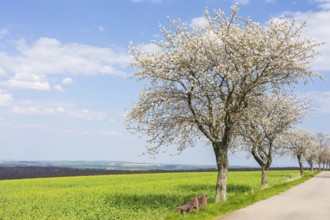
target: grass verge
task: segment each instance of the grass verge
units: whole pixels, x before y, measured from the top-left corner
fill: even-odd
[[[319,173],[321,173],[317,170],[316,172],[308,174],[301,178],[278,184],[268,188],[255,191],[245,195],[236,196],[235,199],[228,200],[227,202],[221,203],[216,203],[218,204],[213,203],[209,204],[207,210],[204,209],[198,213],[194,212],[190,214],[181,215],[177,213],[168,215],[166,219],[180,219],[199,220],[206,219],[204,220],[216,219],[220,217],[228,214],[234,211],[245,207],[254,203],[268,198],[275,195],[279,194],[279,193],[289,189],[292,187],[302,183],[310,179]]]

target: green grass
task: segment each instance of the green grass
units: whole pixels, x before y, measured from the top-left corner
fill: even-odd
[[[177,212],[175,208],[180,205],[185,204],[190,197],[202,194],[208,194],[209,208],[197,214],[190,214],[185,216],[186,219],[211,219],[269,196],[284,190],[306,179],[306,178],[296,180],[286,183],[290,179],[295,178],[299,175],[298,171],[271,171],[269,179],[270,189],[260,190],[260,172],[230,172],[228,178],[228,202],[221,204],[212,204],[214,200],[214,188],[216,177],[216,172],[194,173],[172,173],[154,174],[120,175],[77,177],[13,180],[0,180],[0,219],[108,219],[177,219],[181,217]]]
[[[215,219],[230,213],[234,211],[252,204],[258,201],[266,199],[270,197],[278,194],[292,187],[304,182],[319,173],[319,171],[313,173],[307,172],[304,177],[300,178],[298,176],[290,178],[286,181],[281,183],[281,181],[274,185],[271,184],[271,186],[265,189],[261,189],[259,188],[253,192],[249,193],[241,194],[237,194],[234,198],[230,197],[227,202],[214,204],[210,204],[207,210],[203,212],[198,213],[194,213],[184,216],[184,219],[194,220],[209,219]],[[178,216],[172,214],[166,219],[178,219]],[[272,175],[275,174],[273,170]]]

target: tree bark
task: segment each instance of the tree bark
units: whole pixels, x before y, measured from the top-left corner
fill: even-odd
[[[297,154],[297,157],[299,165],[300,171],[300,175],[301,177],[304,176],[304,169],[303,165],[302,156],[301,154]]]
[[[251,152],[254,158],[260,166],[262,171],[261,186],[263,188],[269,187],[268,186],[268,170],[272,162],[272,157],[271,159],[272,154],[270,153],[266,155],[263,156],[263,158],[259,155],[257,151],[258,147],[256,145],[252,148]],[[269,151],[273,150],[272,149],[272,147],[270,145]]]
[[[216,186],[216,192],[215,201],[216,203],[221,201],[222,202],[227,200],[227,194],[226,196],[227,188],[227,182],[228,162],[228,156],[227,152],[228,146],[220,143],[213,143],[213,146],[216,152],[217,149],[216,155],[216,159],[218,171]]]
[[[314,171],[313,162],[311,165],[311,171],[313,174]]]
[[[262,172],[261,187],[263,188],[267,188],[268,186],[268,168],[269,167],[265,166],[260,167],[262,168]]]
[[[310,167],[311,171],[312,174],[314,171],[314,163],[312,159],[308,159],[307,161]]]

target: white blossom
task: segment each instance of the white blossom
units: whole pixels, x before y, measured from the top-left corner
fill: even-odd
[[[282,141],[282,145],[287,154],[297,157],[300,169],[300,173],[302,177],[304,174],[303,165],[303,161],[306,160],[308,161],[308,158],[312,156],[315,151],[317,146],[316,137],[311,132],[304,130],[298,129],[294,129],[296,130],[291,130],[287,131],[284,135],[284,140]]]
[[[131,110],[128,114],[128,128],[134,131],[141,132],[149,137],[148,145],[149,153],[154,154],[159,152],[161,147],[170,144],[176,144],[179,153],[187,147],[193,146],[199,141],[206,141],[212,145],[219,171],[217,183],[217,191],[216,200],[226,200],[226,188],[228,161],[227,152],[235,137],[235,129],[242,120],[251,100],[255,97],[271,92],[278,92],[310,79],[318,75],[310,69],[310,63],[317,52],[318,42],[302,37],[301,33],[304,26],[289,20],[273,21],[266,27],[252,21],[238,17],[238,8],[234,5],[231,16],[227,17],[223,11],[215,11],[212,18],[206,10],[204,16],[207,23],[201,28],[194,28],[177,20],[169,20],[171,24],[171,31],[161,25],[160,29],[164,37],[162,41],[152,42],[160,49],[156,51],[146,51],[140,46],[130,46],[130,52],[133,57],[132,65],[135,69],[131,76],[146,81],[146,86]]]
[[[261,180],[262,187],[268,187],[268,169],[271,165],[273,160],[274,154],[279,154],[280,152],[279,143],[282,143],[283,134],[289,129],[296,125],[302,118],[305,114],[309,107],[306,103],[297,101],[297,99],[287,94],[283,94],[281,95],[272,93],[266,95],[260,96],[250,100],[249,106],[244,113],[244,117],[242,121],[239,125],[238,131],[241,137],[241,147],[246,151],[250,152],[256,161],[260,166],[262,170],[262,182]]]

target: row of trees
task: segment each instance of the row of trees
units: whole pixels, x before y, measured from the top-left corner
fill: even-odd
[[[218,170],[216,185],[216,202],[226,200],[228,160],[228,151],[232,148],[241,148],[249,151],[260,165],[263,173],[263,185],[267,184],[269,166],[272,164],[273,156],[279,146],[290,146],[283,140],[288,131],[299,123],[309,108],[304,102],[298,99],[293,91],[297,85],[306,83],[319,74],[310,69],[310,62],[318,54],[317,49],[320,44],[314,40],[302,36],[302,31],[305,25],[281,18],[270,21],[266,27],[248,19],[243,19],[237,15],[238,8],[233,5],[231,15],[227,17],[223,11],[215,11],[212,18],[206,10],[204,15],[205,25],[201,26],[192,26],[179,21],[171,21],[171,32],[162,26],[163,39],[153,43],[160,49],[153,51],[145,51],[142,46],[131,46],[130,51],[133,57],[132,66],[134,68],[133,77],[146,81],[145,87],[127,116],[129,129],[145,134],[149,137],[147,149],[150,154],[157,154],[164,145],[172,144],[176,145],[179,152],[186,148],[203,142],[213,147],[214,153]]]
[[[330,146],[329,144],[330,138],[329,134],[324,133],[320,133],[316,135],[310,134],[312,133],[306,132],[309,137],[309,138],[308,142],[305,142],[300,145],[303,147],[297,148],[291,148],[292,155],[296,155],[298,159],[301,158],[300,160],[305,159],[305,160],[309,165],[312,172],[314,171],[314,164],[318,164],[318,170],[324,169],[330,169]],[[300,170],[302,176],[303,174],[303,166],[300,166]]]
[[[314,171],[314,164],[318,164],[319,170],[323,167],[323,169],[330,169],[330,158],[329,135],[324,133],[320,133],[316,135],[306,130],[296,129],[290,129],[283,132],[276,141],[274,150],[274,154],[276,154],[280,156],[284,155],[288,155],[292,156],[296,158],[299,165],[300,172],[300,176],[304,176],[304,160],[308,163],[312,172]],[[262,187],[268,187],[268,182],[267,175],[262,175]],[[263,173],[265,168],[262,168]],[[271,151],[270,148],[266,150]],[[252,155],[254,153],[251,151]]]

